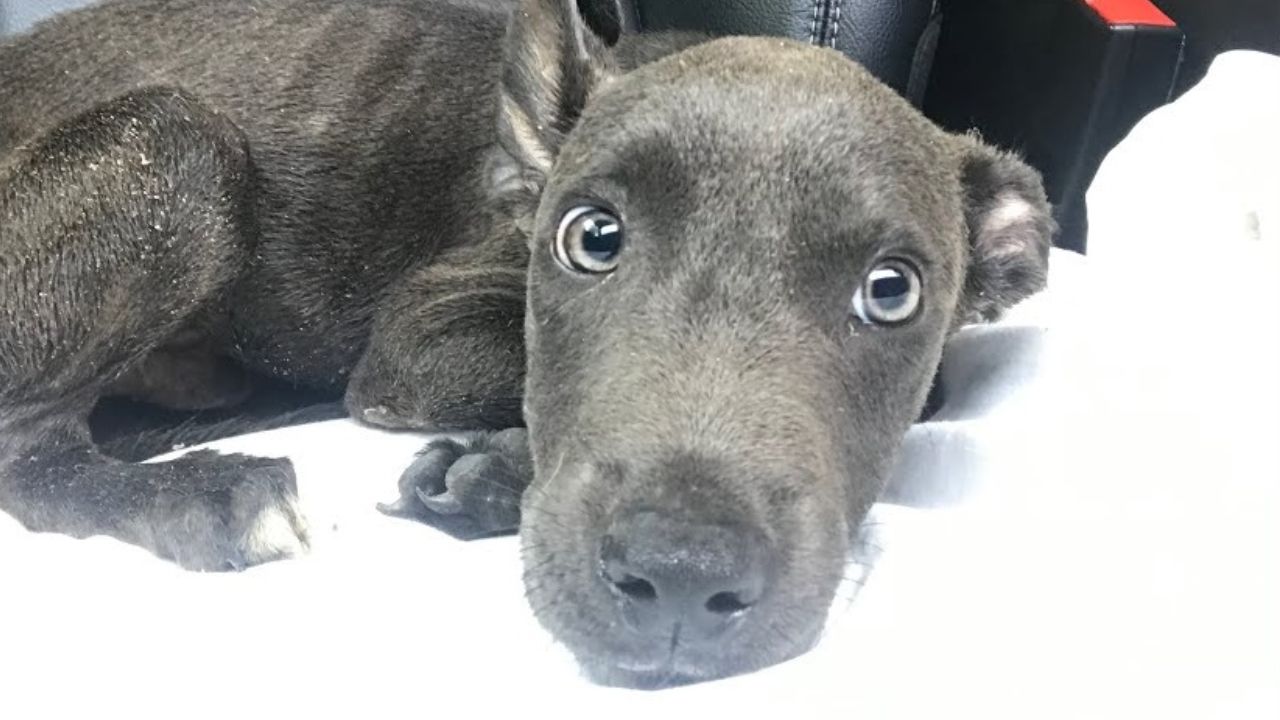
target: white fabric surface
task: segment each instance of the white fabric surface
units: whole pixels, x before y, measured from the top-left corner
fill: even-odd
[[[428,528],[381,517],[372,505],[393,495],[396,477],[423,439],[332,422],[223,441],[216,447],[294,458],[315,539],[310,556],[233,575],[188,575],[114,541],[29,534],[0,514],[0,717],[181,717],[270,716],[433,717],[520,712],[566,718],[653,715],[751,717],[822,710],[834,717],[1139,718],[1280,718],[1280,330],[1280,58],[1234,52],[1218,60],[1205,81],[1174,105],[1152,114],[1107,161],[1091,194],[1091,258],[1054,252],[1050,290],[1026,303],[999,325],[966,330],[951,343],[944,366],[952,393],[943,415],[909,433],[891,499],[874,510],[880,556],[858,596],[843,591],[823,642],[801,659],[750,676],[654,694],[589,686],[534,620],[523,599],[515,539],[460,544]]]

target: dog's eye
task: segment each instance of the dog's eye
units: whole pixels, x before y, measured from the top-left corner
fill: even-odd
[[[575,272],[598,274],[611,272],[617,267],[623,244],[622,222],[612,213],[596,207],[578,207],[568,212],[561,221],[553,249],[556,259],[565,267]]]
[[[869,325],[897,325],[907,322],[915,315],[921,299],[921,281],[918,271],[910,264],[902,260],[890,259],[878,263],[865,278],[852,298],[852,309],[855,316],[863,323]]]

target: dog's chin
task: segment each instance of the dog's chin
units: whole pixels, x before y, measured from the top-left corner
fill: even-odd
[[[727,676],[729,674],[716,674],[705,668],[676,666],[659,663],[630,665],[632,664],[583,663],[583,671],[591,682],[603,686],[639,690],[661,690],[699,683]]]
[[[678,650],[651,658],[625,657],[578,656],[579,665],[588,679],[598,685],[640,690],[659,690],[724,679],[757,671],[788,661],[804,653],[816,643],[821,627],[820,622],[817,628],[800,641],[785,648],[764,649],[750,656],[727,657],[713,653],[695,653]]]

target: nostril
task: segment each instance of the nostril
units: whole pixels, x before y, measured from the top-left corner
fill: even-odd
[[[720,592],[711,596],[707,601],[704,606],[707,611],[717,615],[730,616],[742,613],[750,608],[752,604],[745,601],[737,592]]]
[[[622,624],[641,634],[670,641],[675,627],[687,643],[711,643],[740,627],[752,608],[764,602],[770,573],[771,546],[753,528],[730,524],[708,524],[646,510],[623,514],[613,519],[601,539],[597,565],[598,590],[608,594]]]
[[[627,574],[620,580],[611,581],[616,590],[626,597],[634,601],[653,601],[657,599],[657,591],[653,584],[645,579]]]

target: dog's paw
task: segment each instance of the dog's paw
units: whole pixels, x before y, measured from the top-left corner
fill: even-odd
[[[400,498],[393,503],[378,505],[379,510],[392,516],[417,520],[442,530],[457,538],[468,539],[514,532],[519,526],[521,497],[532,478],[526,429],[514,428],[495,433],[474,433],[459,441],[441,438],[428,444],[401,477],[399,482]]]
[[[159,492],[149,525],[153,547],[158,554],[171,559],[186,569],[201,571],[221,571],[240,570],[266,562],[300,556],[310,548],[305,519],[299,507],[295,475],[291,463],[286,459],[194,453],[171,463],[179,473],[184,465],[197,476]]]

